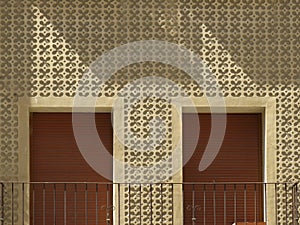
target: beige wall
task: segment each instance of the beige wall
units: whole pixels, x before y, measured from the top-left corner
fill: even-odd
[[[249,3],[229,1],[226,5],[219,1],[118,1],[47,1],[14,1],[0,5],[2,19],[1,28],[0,120],[0,180],[28,180],[29,145],[28,120],[30,111],[64,110],[69,111],[72,104],[72,99],[76,94],[88,96],[101,96],[96,106],[103,110],[109,110],[112,106],[113,100],[121,90],[125,96],[123,115],[132,115],[132,117],[115,116],[115,120],[128,125],[120,128],[131,132],[125,139],[129,147],[117,153],[116,157],[122,159],[125,152],[130,155],[128,160],[135,160],[130,156],[131,140],[137,140],[138,134],[150,139],[151,123],[145,125],[145,130],[138,132],[139,124],[150,121],[153,115],[164,118],[167,140],[165,146],[159,146],[153,157],[157,160],[165,149],[169,155],[174,147],[181,144],[177,138],[181,131],[179,120],[182,110],[188,110],[188,107],[177,109],[181,113],[177,114],[168,102],[158,97],[161,92],[152,90],[168,90],[167,95],[174,96],[181,91],[199,105],[197,111],[208,110],[205,96],[216,96],[220,91],[225,98],[228,110],[247,112],[263,111],[265,118],[265,165],[267,182],[299,182],[299,175],[300,85],[299,81],[300,67],[298,51],[300,5],[296,2],[266,1]],[[133,64],[119,70],[109,79],[89,73],[89,79],[83,81],[82,76],[85,70],[103,54],[124,44],[144,40],[155,40],[166,41],[188,49],[198,56],[213,76],[205,81],[201,80],[201,73],[194,77],[179,68],[159,62],[142,62]],[[119,66],[120,59],[128,57],[131,53],[126,52],[108,62],[111,69]],[[285,224],[284,206],[279,206],[278,223]],[[137,101],[145,93],[153,93],[152,99]],[[162,77],[177,84],[168,86],[157,78]],[[185,62],[180,55],[175,54],[173,60],[179,64]],[[154,75],[158,82],[146,82],[143,78]],[[119,150],[124,147],[116,137],[114,147]],[[167,51],[155,51],[151,54],[173,55]],[[135,177],[125,171],[124,177],[129,180]],[[140,149],[145,148],[145,141],[136,145]],[[181,177],[180,171],[172,180],[179,181]],[[152,159],[144,158],[150,166]],[[279,199],[284,203],[284,198],[280,194]],[[147,43],[143,49],[151,49]],[[182,210],[179,205],[178,212],[179,217]],[[142,120],[135,119],[147,114]],[[130,110],[132,105],[136,107],[135,111]],[[288,209],[289,220],[292,211]],[[147,196],[143,197],[147,205]],[[174,165],[168,164],[168,169]],[[147,218],[142,219],[147,224]],[[166,209],[171,210],[170,204]],[[171,217],[165,219],[170,222]],[[139,89],[139,93],[134,92]]]

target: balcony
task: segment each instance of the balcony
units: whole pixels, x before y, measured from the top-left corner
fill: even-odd
[[[0,182],[0,225],[14,224],[51,225],[55,224],[60,225],[75,224],[73,225],[122,224],[173,224],[195,225],[200,224],[208,225],[257,224],[284,224],[299,225],[299,184],[281,183],[256,183],[252,182],[246,183],[157,183],[153,184],[147,183],[135,184],[105,183],[63,183],[41,182],[24,183],[20,182]]]

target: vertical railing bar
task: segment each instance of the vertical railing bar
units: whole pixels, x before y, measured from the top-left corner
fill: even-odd
[[[22,183],[22,225],[24,225],[24,195],[25,193],[24,194],[25,189],[24,185],[25,187],[25,185],[26,184]]]
[[[120,225],[120,218],[121,220],[120,213],[121,207],[120,206],[121,202],[120,197],[120,184],[118,184],[118,225]]]
[[[173,198],[174,194],[174,185],[172,182],[171,187],[171,191],[172,195],[171,199],[172,209],[172,225],[174,225],[174,196]]]
[[[292,191],[292,212],[293,218],[292,216],[293,221],[293,225],[296,225],[296,219],[297,221],[296,212],[296,191],[295,184],[293,184]]]
[[[88,186],[87,182],[85,185],[85,225],[89,224],[88,223],[88,193],[87,192]]]
[[[257,221],[257,185],[255,182],[254,187],[254,208],[255,220],[255,224]]]
[[[296,203],[295,208],[296,206],[296,225],[299,225],[299,211],[297,210],[299,210],[298,206],[299,208],[298,202],[299,204],[298,199],[299,199],[298,192],[298,183],[294,184],[296,185],[296,194],[295,192]]]
[[[4,199],[3,190],[3,184],[1,181],[0,186],[1,186],[0,189],[0,204],[1,210],[0,214],[1,212],[0,217],[0,224],[3,225],[4,216],[3,213],[3,197]]]
[[[4,225],[4,216],[5,218],[4,213],[4,185],[5,184],[1,183],[1,215],[2,221],[1,219],[1,224]]]
[[[183,183],[181,184],[182,192],[182,199],[183,207],[183,211],[186,210],[186,206],[185,203],[186,205],[185,198],[185,185],[188,185]],[[183,215],[184,219],[183,217],[183,223],[185,223],[186,219]],[[173,203],[173,195],[172,197],[172,205]],[[173,209],[174,211],[174,206]]]
[[[236,184],[234,184],[234,221],[236,224],[237,220],[237,210],[236,206],[237,207],[236,205],[237,201],[236,203],[237,199],[236,193],[237,195],[236,190]]]
[[[46,219],[45,216],[45,183],[43,183],[43,225],[45,225],[46,220],[45,222]]]
[[[74,191],[74,221],[75,225],[77,225],[77,183],[75,183],[74,186],[75,190]]]
[[[297,216],[296,209],[297,211],[296,202],[296,198],[297,200],[296,193],[297,189],[296,191],[296,186],[294,183],[292,189],[292,196],[293,194],[292,199],[293,199],[292,202],[292,207],[293,213],[292,211],[293,217],[293,224],[296,225],[297,225]]]
[[[278,195],[278,186],[276,182],[275,185],[275,217],[276,225],[278,224],[278,207],[277,209],[278,198],[277,193]]]
[[[12,212],[12,224],[14,224],[14,183],[12,183],[11,188],[12,188],[11,193],[11,198],[12,204],[11,202]]]
[[[247,211],[246,213],[247,208],[246,203],[247,205],[247,197],[246,196],[247,192],[246,188],[247,190],[247,184],[244,184],[244,221],[246,224],[247,218]]]
[[[32,184],[32,225],[35,225],[35,184]]]
[[[288,199],[287,192],[287,185],[285,182],[285,203],[286,211],[285,209],[286,213],[285,212],[286,216],[286,224],[288,224],[288,201],[287,197]]]
[[[294,185],[296,184],[293,184],[292,188],[291,192],[292,190],[292,222],[293,220],[292,224],[294,225],[298,225],[297,214],[297,209],[296,205],[297,207],[296,203],[298,202],[296,202],[297,198],[296,195],[297,191],[296,193],[297,189],[294,187],[298,187]]]
[[[160,191],[161,199],[161,224],[163,224],[163,185],[161,182],[160,186],[161,185]]]
[[[264,198],[266,213],[266,217],[265,219],[267,222],[268,218],[267,219],[268,212],[267,197],[267,183],[262,184],[264,185]]]
[[[195,217],[195,188],[193,183],[192,188],[192,224],[194,225],[195,223],[196,218]]]
[[[205,225],[206,223],[206,186],[204,183],[203,188],[203,224]]]
[[[96,210],[96,216],[95,214],[96,218],[96,225],[98,225],[98,183],[96,183],[96,196],[95,197],[96,205],[95,208],[96,206],[95,212]]]
[[[213,207],[214,213],[213,211],[214,217],[214,225],[216,225],[216,184],[214,184],[213,187]]]
[[[293,225],[297,224],[294,222],[296,222],[295,215],[295,186],[293,183],[292,190],[292,225]]]
[[[56,185],[54,182],[53,187],[53,208],[54,212],[53,213],[54,221],[54,225],[56,225]]]
[[[298,186],[299,185],[295,184],[295,217],[296,223],[294,224],[298,225],[298,193],[297,195],[298,191]]]
[[[64,225],[66,225],[67,215],[66,216],[67,211],[66,206],[66,184],[64,184],[64,197],[63,201],[64,207]]]
[[[128,184],[128,199],[129,201],[128,214],[129,225],[131,224],[131,187],[130,186],[132,185]]]
[[[139,206],[140,213],[139,218],[140,216],[139,220],[140,218],[140,225],[142,225],[142,184],[139,185],[139,189],[140,195],[139,193],[140,197],[139,195],[140,199]]]
[[[226,193],[227,195],[226,190],[226,184],[224,184],[224,225],[226,225]]]
[[[107,184],[106,187],[106,221],[107,225],[110,224],[110,214],[109,210],[110,212],[109,206],[110,208],[109,203],[110,203],[109,192],[110,191],[109,184]]]
[[[150,224],[152,225],[153,224],[152,221],[152,212],[153,214],[152,209],[152,184],[150,184]]]

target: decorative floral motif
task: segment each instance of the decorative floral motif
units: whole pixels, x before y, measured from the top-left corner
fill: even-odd
[[[226,1],[213,0],[207,1],[155,1],[105,0],[101,1],[87,0],[61,1],[47,0],[23,1],[13,0],[0,2],[1,27],[0,122],[0,180],[16,180],[18,176],[18,112],[17,105],[18,97],[27,96],[53,97],[74,96],[80,79],[85,70],[98,56],[115,47],[138,40],[163,40],[182,45],[199,55],[216,77],[224,95],[234,97],[255,97],[273,96],[277,97],[276,130],[277,182],[283,182],[293,179],[299,180],[300,138],[300,77],[299,46],[300,24],[299,20],[300,6],[299,1]],[[125,126],[130,134],[145,138],[145,142],[137,140],[132,136],[125,137],[126,146],[125,151],[126,160],[135,165],[144,164],[148,165],[168,155],[172,150],[172,132],[170,103],[154,96],[137,102],[133,102],[140,93],[133,91],[126,98],[128,105]],[[123,68],[104,84],[99,78],[95,77],[91,83],[86,83],[79,93],[84,96],[90,95],[111,97],[116,95],[129,82],[148,76],[160,76],[171,80],[184,90],[187,96],[203,96],[203,92],[210,96],[216,95],[215,84],[212,80],[207,80],[202,90],[188,75],[171,66],[152,62],[144,62]],[[146,141],[149,134],[160,135],[160,130],[150,130],[149,122],[154,114],[163,117],[166,131],[164,136],[156,139],[164,142],[154,151],[133,151],[133,147],[141,149],[149,149],[157,144]],[[149,198],[145,195],[141,196],[143,204],[142,210],[144,224],[149,219],[147,202]],[[164,198],[163,210],[168,213],[171,209],[170,192],[166,187]],[[148,92],[152,84],[140,82],[136,84],[142,92]],[[135,196],[136,190],[133,186],[130,190],[131,201],[139,201]],[[279,224],[285,224],[285,214],[279,210]],[[160,211],[161,204],[158,195],[153,207]],[[138,208],[126,208],[131,215],[139,214]],[[170,84],[168,93],[176,95],[178,90]],[[171,220],[171,214],[165,214],[164,223],[169,224]],[[153,216],[153,223],[161,225],[158,214]],[[100,84],[104,87],[102,93],[94,93]],[[159,193],[161,188],[155,186],[152,193]],[[172,162],[167,162],[164,174],[168,174],[168,166]],[[156,176],[150,173],[135,176]],[[129,169],[125,176],[133,176]],[[127,216],[125,224],[129,224]]]

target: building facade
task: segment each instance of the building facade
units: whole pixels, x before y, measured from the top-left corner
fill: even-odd
[[[113,200],[123,204],[114,218],[114,223],[129,224],[182,224],[185,207],[181,202],[183,196],[179,187],[157,185],[144,187],[142,191],[133,183],[183,183],[182,131],[182,118],[184,113],[221,113],[258,114],[262,115],[261,132],[261,178],[260,182],[292,184],[279,187],[279,192],[272,196],[272,190],[266,190],[264,204],[277,200],[282,203],[263,213],[271,224],[292,224],[294,208],[289,208],[293,200],[292,193],[288,196],[282,194],[299,180],[300,116],[300,69],[299,56],[300,24],[299,19],[300,1],[145,1],[42,1],[15,1],[1,1],[1,27],[0,132],[1,141],[0,162],[0,180],[7,182],[11,181],[30,182],[31,143],[30,138],[30,115],[38,112],[67,113],[80,111],[113,112],[113,157],[125,164],[118,166],[114,163],[113,182],[134,185],[121,187],[120,192],[114,191]],[[14,192],[16,204],[12,206],[10,196],[5,199],[6,204],[5,224],[21,221],[22,215],[12,217],[11,208],[20,207],[21,190]],[[153,189],[153,199],[149,197],[149,188]],[[27,209],[27,221],[31,212]]]

